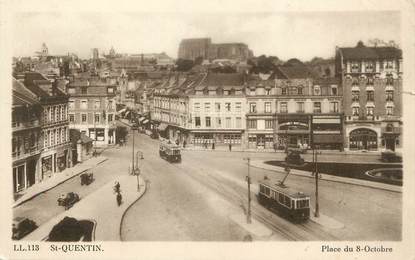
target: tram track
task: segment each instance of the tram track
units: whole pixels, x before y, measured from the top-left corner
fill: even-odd
[[[253,199],[251,202],[251,213],[254,218],[269,228],[275,233],[280,235],[289,241],[308,241],[331,240],[339,240],[337,238],[326,231],[318,224],[310,221],[302,224],[294,224],[283,218],[266,208],[260,205]],[[232,204],[242,208],[246,211],[247,198],[246,200],[247,189],[214,171],[209,171],[199,166],[194,166],[185,163],[186,158],[181,164],[176,164],[161,160],[160,161],[168,167],[176,168],[178,172],[186,174],[189,177],[213,191],[224,199]],[[147,145],[144,145],[148,147],[143,148],[148,151],[154,150],[154,148]],[[146,155],[156,158],[156,154]],[[252,198],[255,198],[255,194],[252,192]]]

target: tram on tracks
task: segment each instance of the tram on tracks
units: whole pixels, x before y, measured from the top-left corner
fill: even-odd
[[[177,145],[167,141],[161,141],[159,148],[159,153],[160,157],[170,162],[181,162],[181,159],[180,146]]]
[[[259,192],[257,197],[260,204],[266,207],[287,219],[293,222],[298,223],[304,222],[308,220],[310,215],[310,197],[302,192],[297,191],[282,184],[277,184],[271,183],[270,179],[266,179],[259,182]]]

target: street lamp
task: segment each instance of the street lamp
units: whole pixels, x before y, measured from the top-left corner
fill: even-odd
[[[313,163],[314,167],[313,169],[313,173],[315,177],[315,213],[315,217],[319,217],[319,211],[318,194],[318,181],[319,177],[318,170],[317,161],[318,163],[318,158],[317,156],[319,153],[316,149],[314,145],[313,146]]]
[[[251,222],[251,202],[250,185],[251,181],[250,176],[250,157],[246,157],[248,158],[244,158],[243,160],[247,160],[248,164],[248,175],[246,177],[248,188],[248,202],[247,219],[247,223],[250,224]]]

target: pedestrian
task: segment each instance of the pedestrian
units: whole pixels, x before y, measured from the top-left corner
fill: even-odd
[[[114,192],[116,193],[120,193],[120,185],[118,181],[116,181],[114,187]]]
[[[120,206],[122,203],[122,196],[120,192],[118,192],[116,196],[116,198],[118,206]]]
[[[213,141],[212,146],[212,150],[215,150],[215,143]]]
[[[207,149],[208,143],[206,140],[204,143],[204,148]]]
[[[232,151],[232,144],[229,144],[229,151]]]
[[[275,143],[273,144],[274,152],[278,151],[277,150],[277,143]]]
[[[186,145],[187,143],[185,139],[183,142],[183,148],[186,148]]]

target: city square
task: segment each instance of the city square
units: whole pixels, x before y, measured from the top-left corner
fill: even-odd
[[[175,52],[119,51],[114,47],[89,47],[88,57],[77,56],[76,50],[57,55],[45,40],[39,47],[32,47],[34,55],[13,57],[12,102],[13,218],[12,239],[27,241],[358,241],[400,241],[402,237],[403,134],[402,107],[403,56],[397,37],[367,39],[356,33],[353,44],[340,40],[324,47],[331,50],[324,58],[312,53],[307,56],[289,57],[252,48],[248,38],[228,41],[208,36],[183,38],[175,43]]]

